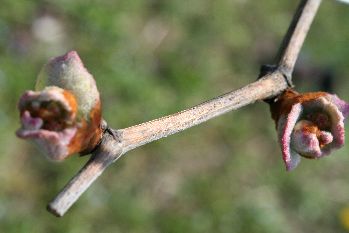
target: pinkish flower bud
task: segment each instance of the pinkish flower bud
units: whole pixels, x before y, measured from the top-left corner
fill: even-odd
[[[319,92],[299,94],[291,90],[287,90],[278,98],[276,102],[271,104],[272,116],[276,123],[279,139],[281,146],[283,157],[287,170],[292,170],[300,163],[300,156],[312,159],[316,159],[330,154],[333,149],[338,149],[344,145],[344,120],[349,114],[349,104],[334,95],[323,92]]]
[[[22,126],[17,132],[17,136],[26,139],[31,139],[47,152],[48,157],[54,160],[62,160],[71,154],[88,152],[94,148],[101,139],[102,131],[100,126],[101,120],[101,110],[99,94],[94,80],[92,76],[85,68],[76,52],[72,51],[62,56],[50,60],[43,68],[39,75],[36,86],[36,91],[27,91],[21,97],[18,105],[20,112]]]

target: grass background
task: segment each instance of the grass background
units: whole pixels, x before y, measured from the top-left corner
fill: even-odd
[[[261,102],[220,117],[181,133],[134,150],[121,159],[101,176],[62,219],[58,219],[45,211],[46,204],[84,163],[88,159],[75,156],[61,163],[53,163],[45,159],[38,148],[15,137],[14,132],[20,126],[16,104],[20,95],[26,90],[33,89],[37,72],[50,57],[60,55],[70,50],[77,50],[86,66],[95,77],[102,96],[104,117],[114,128],[122,128],[181,110],[254,81],[262,63],[271,63],[296,7],[296,1],[208,0],[141,0],[125,1],[60,0],[52,1],[2,0],[0,12],[0,232],[12,233],[29,232],[219,232],[344,232],[349,229],[349,147],[346,146],[329,157],[316,161],[303,159],[297,170],[289,173],[285,171],[272,120],[267,105]],[[298,62],[294,80],[298,90],[308,91],[328,89],[349,101],[349,6],[328,0],[324,0],[304,46]]]

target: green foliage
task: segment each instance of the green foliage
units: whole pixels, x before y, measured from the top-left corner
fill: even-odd
[[[303,160],[301,165],[293,173],[286,173],[267,105],[259,103],[231,113],[179,134],[132,151],[107,170],[62,219],[57,219],[46,212],[45,205],[82,165],[87,159],[75,157],[58,164],[47,161],[34,146],[15,137],[14,132],[19,126],[18,112],[15,106],[21,93],[34,87],[36,75],[49,57],[60,55],[71,49],[77,50],[86,66],[95,77],[102,94],[104,117],[112,127],[122,128],[181,110],[256,80],[260,63],[270,63],[287,28],[296,5],[295,1],[273,1],[185,0],[117,1],[50,0],[44,1],[2,0],[0,10],[0,188],[0,232],[14,233],[33,232],[226,232],[344,232],[339,213],[349,206],[348,145],[331,156],[318,161]],[[324,1],[303,49],[298,67],[310,67],[328,68],[335,71],[334,87],[338,95],[348,100],[349,72],[348,65],[349,7],[332,1]],[[295,81],[300,90],[319,89],[317,76],[296,76]],[[53,24],[43,24],[43,17],[51,17]]]

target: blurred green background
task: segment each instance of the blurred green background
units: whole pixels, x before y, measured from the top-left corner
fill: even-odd
[[[46,204],[89,158],[75,156],[61,163],[54,163],[47,160],[35,146],[14,136],[14,132],[20,126],[16,104],[20,95],[27,89],[33,89],[37,73],[43,64],[51,57],[63,54],[70,50],[77,50],[86,66],[95,77],[103,100],[104,117],[114,128],[122,128],[181,110],[254,81],[262,63],[271,63],[294,12],[298,1],[253,0],[119,0],[115,1],[61,0],[32,1],[24,0],[1,0],[0,15],[0,232],[10,233],[31,232],[39,233],[50,232],[242,232],[346,232],[349,228],[349,145],[336,152],[331,156],[317,161],[304,159],[294,172],[286,172],[267,105],[261,102],[227,114],[181,133],[136,149],[122,158],[102,175],[63,218],[58,219],[45,210]],[[344,99],[349,100],[349,6],[331,0],[324,0],[299,57],[294,79],[297,89],[302,91],[327,90],[335,92]]]

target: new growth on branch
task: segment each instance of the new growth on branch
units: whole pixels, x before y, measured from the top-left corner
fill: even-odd
[[[123,129],[111,129],[102,118],[100,98],[95,81],[92,76],[86,69],[76,51],[71,51],[64,55],[52,59],[44,66],[39,75],[34,91],[26,91],[20,99],[18,107],[20,112],[21,127],[17,132],[18,137],[32,140],[43,149],[51,160],[63,160],[73,154],[79,153],[83,155],[92,153],[91,157],[84,167],[73,177],[63,189],[48,205],[48,210],[57,216],[63,216],[79,197],[108,166],[128,151],[148,143],[181,131],[228,112],[253,103],[258,100],[265,100],[270,106],[272,117],[275,121],[283,158],[287,170],[292,170],[298,165],[301,157],[316,159],[329,154],[334,149],[342,147],[344,143],[344,120],[349,114],[349,104],[332,94],[321,92],[299,94],[292,89],[292,72],[299,53],[309,29],[322,0],[302,0],[298,7],[293,20],[279,50],[274,68],[262,72],[257,81],[239,89],[220,96],[184,111]]]

